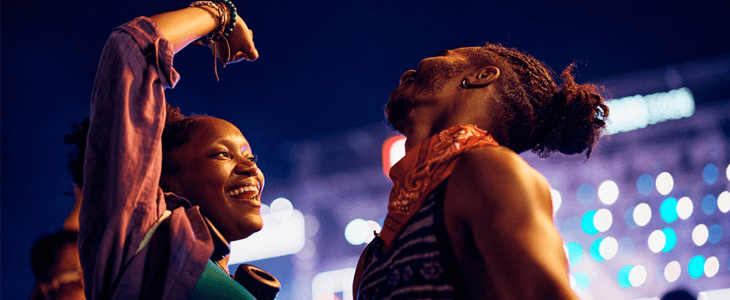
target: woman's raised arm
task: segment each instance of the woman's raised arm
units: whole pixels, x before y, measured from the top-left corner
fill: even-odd
[[[164,37],[173,44],[175,54],[192,42],[214,31],[218,28],[220,20],[218,19],[216,11],[211,6],[200,6],[196,7],[190,7],[160,14],[150,17],[159,27]],[[216,42],[216,46],[219,47],[218,53],[222,62],[235,63],[244,59],[252,61],[258,58],[258,53],[253,42],[252,32],[247,26],[241,17],[236,17],[236,25],[227,39]],[[228,58],[227,46],[230,46],[232,57]]]

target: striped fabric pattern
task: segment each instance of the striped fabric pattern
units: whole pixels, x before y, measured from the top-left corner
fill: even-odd
[[[456,270],[456,263],[446,237],[442,214],[443,199],[446,184],[444,180],[429,196],[424,202],[422,207],[412,218],[395,241],[389,252],[384,254],[380,252],[383,241],[378,237],[373,239],[366,254],[363,277],[359,289],[358,300],[435,299],[464,299],[457,290],[460,280],[460,276]]]

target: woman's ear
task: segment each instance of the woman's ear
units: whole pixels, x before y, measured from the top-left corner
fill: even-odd
[[[498,79],[500,75],[500,71],[497,67],[493,66],[486,66],[488,67],[479,68],[476,72],[464,79],[463,84],[465,88],[475,88],[488,86],[494,82]]]

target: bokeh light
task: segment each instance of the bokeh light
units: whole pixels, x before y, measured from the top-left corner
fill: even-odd
[[[377,222],[372,220],[369,220],[365,223],[367,223],[368,229],[368,233],[366,238],[365,243],[369,243],[374,239],[375,235],[376,232],[380,232],[381,231],[381,227]]]
[[[692,215],[693,211],[693,204],[690,198],[688,197],[683,197],[678,200],[677,205],[677,214],[680,219],[685,220],[689,218]]]
[[[718,196],[717,201],[717,205],[719,210],[723,213],[727,213],[730,209],[730,192],[726,191],[724,191]]]
[[[561,195],[558,191],[554,189],[550,189],[552,201],[553,209],[553,213],[556,213],[559,208],[560,208],[562,203],[562,199]]]
[[[704,271],[705,259],[702,255],[697,255],[693,257],[689,260],[688,267],[688,273],[691,278],[696,279],[697,279],[703,275]]]
[[[702,202],[700,205],[702,208],[702,212],[709,216],[717,210],[717,198],[713,195],[709,194],[702,198]]]
[[[305,222],[305,233],[306,237],[312,237],[316,235],[319,231],[320,227],[320,224],[318,220],[315,216],[311,215],[306,215],[304,216]]]
[[[665,247],[666,243],[666,237],[663,231],[659,230],[655,230],[649,235],[648,240],[648,246],[649,248],[653,253],[657,253],[661,251]]]
[[[723,236],[723,231],[720,225],[716,224],[714,224],[709,227],[708,232],[708,240],[712,245],[719,243]]]
[[[637,225],[642,227],[648,224],[651,219],[652,214],[651,209],[647,203],[641,203],[634,208],[633,213],[633,217],[634,221]]]
[[[590,283],[590,279],[586,273],[582,272],[579,272],[574,274],[575,284],[575,288],[576,288],[581,291],[586,291]]]
[[[345,229],[345,237],[348,242],[353,245],[360,245],[366,242],[368,234],[370,234],[369,229],[369,225],[364,219],[358,218],[349,222]]]
[[[710,163],[704,166],[702,173],[703,177],[703,179],[708,185],[712,185],[713,184],[718,180],[719,176],[719,172],[718,168],[714,164]]]
[[[671,223],[675,221],[678,217],[677,208],[678,203],[677,199],[673,198],[674,197],[669,197],[663,201],[660,207],[660,215],[663,220],[667,223]]]
[[[717,257],[713,256],[708,258],[705,262],[704,267],[704,272],[705,276],[709,278],[713,277],[718,273],[720,266],[719,261]]]
[[[285,221],[290,218],[293,212],[293,205],[288,199],[284,198],[278,198],[271,202],[270,206],[271,214],[273,218],[279,221]]]
[[[673,250],[677,243],[677,237],[676,233],[673,228],[667,227],[661,230],[665,237],[665,244],[661,251],[666,253],[667,252],[671,252],[669,251]]]
[[[631,286],[636,287],[640,286],[646,281],[647,275],[647,271],[645,267],[641,265],[637,265],[632,268],[629,273],[629,281],[631,285]]]
[[[642,174],[637,181],[637,189],[641,195],[645,196],[649,196],[654,189],[654,181],[650,174],[646,174]]]
[[[611,212],[607,209],[599,209],[593,217],[593,222],[595,229],[600,232],[604,232],[608,230],[612,225],[613,219]]]
[[[601,255],[600,252],[600,245],[603,240],[603,238],[597,238],[591,245],[589,251],[590,256],[597,262],[601,262],[605,260]]]
[[[575,265],[581,260],[583,255],[583,251],[582,247],[579,243],[573,242],[571,242],[566,245],[570,265]]]
[[[663,172],[657,176],[656,183],[656,188],[658,192],[662,195],[668,195],[672,190],[674,186],[674,182],[673,178],[670,173],[666,172]]]
[[[699,224],[693,229],[692,234],[692,239],[694,243],[698,246],[700,246],[704,245],[707,241],[709,236],[709,232],[707,226],[703,224]]]
[[[590,205],[594,202],[596,195],[596,191],[594,187],[592,185],[588,184],[583,184],[577,189],[577,193],[576,195],[578,202],[585,206],[589,206]]]
[[[665,266],[664,273],[665,279],[670,283],[675,281],[678,280],[681,274],[681,264],[677,261],[672,261]]]
[[[581,227],[586,234],[590,235],[594,235],[598,233],[599,232],[596,228],[594,224],[594,217],[596,213],[597,212],[592,210],[587,212],[583,215],[583,216],[581,220]]]
[[[726,169],[726,177],[728,180],[729,182],[730,180],[730,163]]]
[[[619,193],[619,189],[617,184],[614,181],[609,180],[605,181],[599,186],[598,193],[599,200],[606,205],[610,205],[614,203],[618,199]]]
[[[624,266],[618,271],[617,278],[619,285],[624,288],[628,288],[631,287],[631,283],[629,279],[629,275],[633,267],[633,266],[629,265],[625,265],[627,266]]]
[[[635,209],[635,206],[631,206],[631,207],[627,209],[624,215],[624,219],[626,224],[629,228],[633,228],[637,227],[637,225],[634,220],[633,213]]]
[[[605,260],[608,260],[612,258],[617,254],[618,250],[618,242],[615,238],[611,237],[607,237],[603,239],[602,240],[599,245],[599,253],[601,257]]]
[[[709,194],[702,198],[701,206],[702,210],[706,215],[710,215],[715,212],[718,206],[717,201],[717,200],[714,195],[710,194]]]

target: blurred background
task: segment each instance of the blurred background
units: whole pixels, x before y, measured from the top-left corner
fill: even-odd
[[[212,56],[206,48],[192,46],[176,55],[174,66],[182,77],[176,88],[167,92],[168,101],[186,113],[209,114],[237,124],[251,144],[268,181],[263,193],[265,230],[233,245],[232,268],[245,261],[273,273],[285,286],[277,299],[350,299],[351,279],[359,254],[384,219],[390,182],[383,171],[402,154],[402,140],[384,123],[382,109],[402,72],[416,67],[419,60],[445,49],[491,42],[519,48],[552,66],[557,73],[573,61],[578,62],[577,81],[603,84],[612,93],[610,135],[603,139],[591,159],[556,155],[544,161],[529,153],[522,156],[548,179],[553,190],[554,221],[565,242],[573,287],[583,299],[634,299],[658,297],[675,288],[685,288],[706,299],[727,299],[730,294],[730,59],[730,1],[619,1],[603,2],[573,1],[368,1],[236,1],[240,13],[254,32],[261,59],[219,69],[220,81],[215,81]],[[147,1],[17,1],[2,2],[1,167],[1,298],[28,299],[34,284],[29,259],[30,246],[41,235],[57,231],[73,205],[72,182],[64,164],[71,149],[62,138],[88,114],[90,93],[100,52],[109,33],[116,26],[141,15],[151,15],[187,6],[189,1],[169,0]]]

